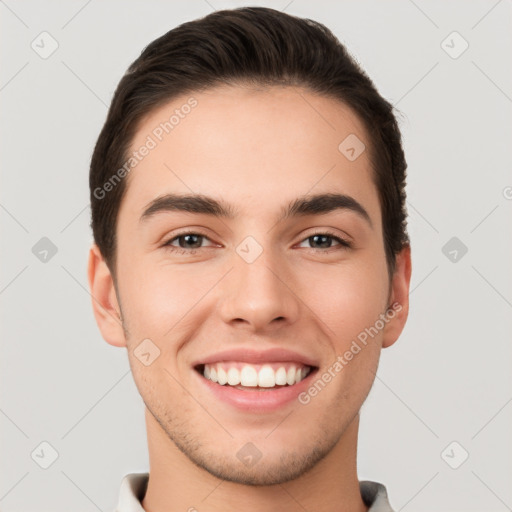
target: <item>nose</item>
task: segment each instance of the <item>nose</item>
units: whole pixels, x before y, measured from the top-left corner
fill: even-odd
[[[294,291],[293,278],[289,270],[285,268],[284,262],[278,262],[272,256],[270,251],[264,250],[258,258],[251,263],[246,262],[235,253],[234,266],[227,279],[223,280],[219,310],[223,321],[235,327],[246,329],[252,332],[271,332],[296,322],[299,316],[300,306],[300,300]]]

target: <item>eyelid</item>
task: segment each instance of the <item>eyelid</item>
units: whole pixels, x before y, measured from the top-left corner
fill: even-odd
[[[351,238],[348,234],[337,232],[329,228],[312,228],[314,231],[306,235],[304,238],[309,238],[307,237],[313,236],[317,234],[325,234],[333,237],[340,238],[348,242]]]
[[[171,246],[170,243],[174,241],[178,238],[187,235],[198,235],[210,241],[213,245],[199,248],[202,249],[209,247],[218,246],[221,244],[217,244],[211,240],[211,238],[200,229],[191,229],[189,228],[172,234],[162,245],[162,247],[174,247],[177,249],[183,249],[179,247]]]

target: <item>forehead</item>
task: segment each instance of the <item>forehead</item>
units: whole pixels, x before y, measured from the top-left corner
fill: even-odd
[[[144,206],[161,194],[172,192],[185,193],[199,193],[224,199],[243,208],[252,208],[276,202],[282,202],[304,194],[337,191],[355,196],[367,203],[367,210],[375,210],[376,192],[371,176],[368,138],[362,122],[348,106],[337,100],[317,95],[300,88],[275,86],[258,89],[246,87],[223,86],[204,91],[180,96],[149,113],[142,121],[132,142],[130,153],[139,152],[136,163],[127,175],[128,185],[121,209],[127,204],[134,213],[140,213]],[[355,159],[347,157],[347,146],[353,147],[360,155]]]

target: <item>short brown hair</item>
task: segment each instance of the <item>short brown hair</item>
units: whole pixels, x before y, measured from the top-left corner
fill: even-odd
[[[90,168],[91,225],[95,241],[111,271],[115,276],[116,232],[117,218],[127,181],[123,179],[106,193],[103,187],[127,160],[129,149],[142,118],[158,107],[181,95],[222,85],[246,84],[260,86],[285,85],[298,86],[315,93],[338,100],[349,106],[362,120],[370,138],[370,159],[373,170],[373,179],[378,191],[382,215],[382,226],[388,271],[391,277],[395,269],[396,254],[408,244],[405,184],[407,166],[402,146],[401,136],[391,104],[381,96],[369,78],[330,30],[316,21],[295,17],[270,8],[258,7],[245,7],[236,9],[216,11],[202,18],[180,25],[150,43],[130,66],[117,87],[104,125],[93,151]]]

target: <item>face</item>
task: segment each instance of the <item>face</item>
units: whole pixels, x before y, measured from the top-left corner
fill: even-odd
[[[304,474],[336,446],[357,414],[371,387],[381,348],[395,342],[405,322],[404,312],[385,316],[388,305],[397,298],[403,278],[399,264],[395,281],[388,279],[378,194],[372,179],[368,149],[353,160],[338,147],[352,133],[369,149],[369,141],[361,122],[349,108],[334,100],[314,95],[304,90],[276,87],[259,90],[223,87],[179,98],[152,112],[142,121],[132,145],[133,151],[153,140],[155,144],[130,172],[117,223],[117,292],[111,299],[121,311],[122,329],[109,323],[108,315],[99,321],[105,340],[127,348],[133,376],[151,418],[189,459],[219,478],[243,483],[264,484],[283,482]],[[168,134],[160,128],[178,108],[181,114]],[[199,195],[219,203],[176,201],[183,196]],[[196,101],[194,108],[182,108],[192,97]],[[310,203],[301,199],[331,194]]]

